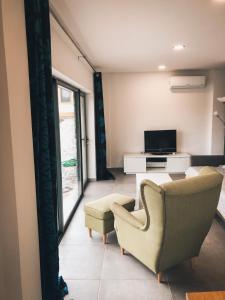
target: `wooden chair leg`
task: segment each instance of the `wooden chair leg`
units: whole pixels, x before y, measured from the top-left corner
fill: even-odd
[[[92,238],[92,229],[90,228],[88,228],[89,233],[89,237]]]
[[[162,272],[159,272],[157,275],[157,277],[158,283],[162,283],[162,274],[163,276]]]
[[[125,255],[125,249],[121,247],[120,250],[121,248],[121,254],[124,255]]]
[[[107,244],[107,234],[103,234],[103,243],[106,244]]]

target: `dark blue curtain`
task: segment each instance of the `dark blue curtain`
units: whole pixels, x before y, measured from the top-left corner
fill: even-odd
[[[105,129],[104,110],[102,82],[102,76],[100,72],[95,72],[94,75],[94,85],[95,107],[95,124],[96,146],[96,162],[97,176],[97,180],[107,180],[114,179],[114,177],[108,170],[106,166],[107,166],[106,157],[106,138]]]
[[[49,11],[49,5],[48,0],[25,0],[25,10],[29,69],[30,86],[31,106],[34,155],[36,185],[37,207],[39,236],[42,294],[43,300],[57,300],[62,299],[67,290],[66,284],[61,277],[58,277],[59,269],[58,244],[57,217],[57,189],[56,185],[57,181],[56,164],[56,147],[54,121],[54,109],[52,91],[51,54]]]

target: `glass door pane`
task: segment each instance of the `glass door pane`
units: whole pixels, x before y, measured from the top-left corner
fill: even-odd
[[[87,180],[87,142],[86,123],[86,110],[85,101],[85,97],[86,96],[82,95],[80,97],[80,102],[81,120],[81,136],[82,154],[82,162],[83,180],[83,186],[86,184]]]
[[[65,225],[69,218],[82,192],[80,178],[80,169],[79,140],[79,133],[78,135],[79,124],[77,116],[79,115],[77,111],[79,106],[76,102],[76,96],[74,91],[59,85],[58,86],[58,101],[59,123],[60,144],[61,166],[62,190],[62,209],[63,225]]]

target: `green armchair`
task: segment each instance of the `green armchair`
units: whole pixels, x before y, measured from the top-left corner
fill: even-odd
[[[118,239],[122,252],[126,250],[134,256],[156,274],[160,283],[161,281],[162,273],[171,267],[176,265],[187,259],[198,256],[203,242],[212,224],[219,198],[223,176],[214,169],[209,167],[205,167],[200,170],[199,176],[175,181],[163,184],[159,186],[148,180],[143,181],[141,185],[141,196],[144,209],[139,210],[131,213],[118,204],[114,202],[111,207],[115,218],[115,227]]]

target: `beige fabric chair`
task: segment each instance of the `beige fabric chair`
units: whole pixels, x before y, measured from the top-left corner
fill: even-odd
[[[220,193],[223,176],[214,169],[205,166],[196,177],[170,182],[159,186],[148,180],[141,183],[141,192],[144,209],[130,213],[118,204],[114,203],[111,207],[115,217],[115,226],[119,243],[123,252],[127,250],[155,273],[158,274],[158,280],[161,281],[162,272],[183,261],[199,255],[201,246],[211,226],[216,210]]]

